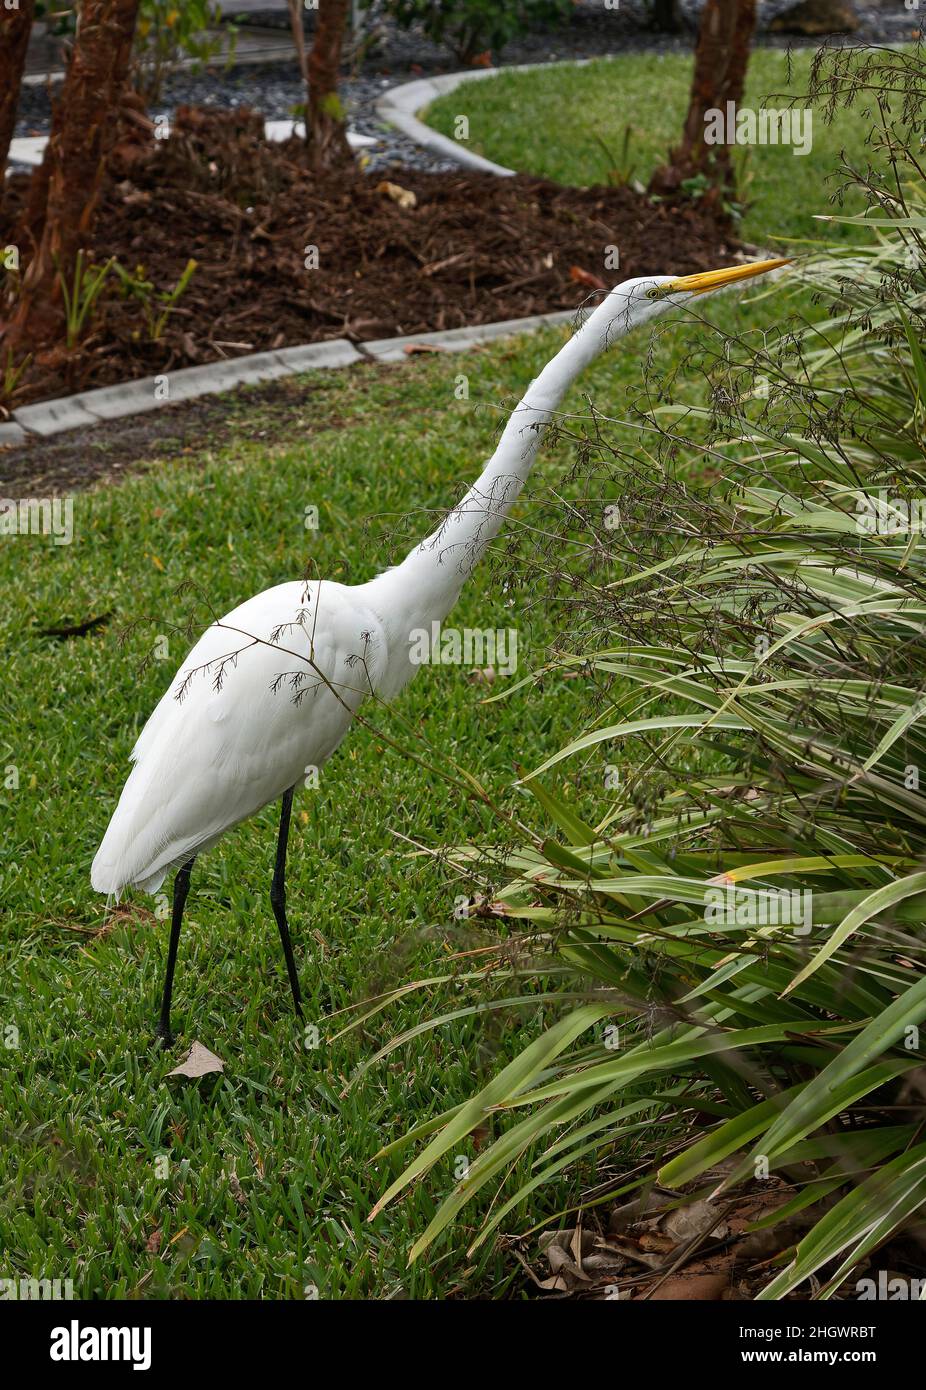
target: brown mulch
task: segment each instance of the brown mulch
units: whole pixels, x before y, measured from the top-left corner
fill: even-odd
[[[763,1181],[746,1182],[725,1197],[695,1199],[655,1187],[613,1208],[605,1221],[603,1209],[592,1209],[579,1226],[543,1232],[535,1246],[525,1238],[510,1238],[509,1247],[539,1296],[596,1300],[713,1302],[754,1300],[791,1259],[796,1245],[839,1197],[836,1193],[776,1223],[775,1215],[799,1190],[783,1179],[773,1176]],[[910,1288],[922,1267],[922,1246],[915,1231],[899,1233],[860,1263],[852,1281],[834,1291],[835,1301],[859,1298],[856,1277],[876,1278],[884,1270]],[[788,1296],[789,1301],[803,1301],[819,1288],[840,1262],[838,1258]],[[708,1190],[736,1167],[734,1160],[727,1160],[700,1178]]]
[[[19,384],[13,406],[148,374],[287,345],[344,337],[357,341],[458,327],[576,307],[601,288],[643,273],[689,273],[731,262],[740,246],[710,215],[692,206],[655,205],[628,187],[571,188],[528,176],[503,178],[467,171],[439,174],[397,169],[389,182],[415,195],[415,207],[404,206],[359,169],[316,178],[305,168],[302,142],[265,143],[260,116],[247,111],[209,112],[189,108],[178,112],[169,141],[129,135],[116,147],[97,220],[91,259],[100,264],[110,257],[154,286],[154,294],[174,287],[191,257],[198,263],[189,287],[172,311],[161,339],[151,342],[142,302],[112,274],[83,341],[71,355],[59,348],[36,355]],[[28,179],[11,178],[0,245],[10,238]],[[603,269],[608,246],[619,248],[620,270]],[[318,269],[307,269],[313,246],[318,248]]]

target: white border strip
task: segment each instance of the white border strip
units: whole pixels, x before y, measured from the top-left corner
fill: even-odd
[[[260,383],[319,369],[343,368],[365,360],[380,362],[405,360],[410,355],[405,348],[420,345],[447,352],[462,351],[482,343],[550,326],[579,323],[586,311],[577,309],[438,332],[376,340],[355,345],[344,339],[284,348],[165,373],[23,407],[13,412],[12,420],[0,424],[0,448],[12,447],[33,437],[46,438],[74,429],[138,415],[157,408],[227,391],[239,385]]]
[[[15,137],[9,144],[7,174],[14,172],[9,166],[14,164],[31,168],[40,166],[49,138],[47,134],[33,137]],[[305,122],[288,120],[264,120],[265,139],[271,142],[282,142],[295,134],[301,138],[305,136]],[[375,137],[364,135],[349,129],[347,133],[347,140],[351,148],[365,148],[378,143]]]

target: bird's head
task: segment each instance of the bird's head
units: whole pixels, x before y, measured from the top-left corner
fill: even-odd
[[[610,293],[617,297],[613,306],[615,320],[626,328],[635,327],[656,317],[670,308],[684,305],[695,298],[761,275],[790,263],[790,257],[758,261],[679,277],[666,275],[640,277],[623,282]]]

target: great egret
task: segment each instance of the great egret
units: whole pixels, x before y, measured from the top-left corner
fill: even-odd
[[[546,425],[573,381],[615,338],[696,296],[767,272],[788,262],[774,259],[682,277],[633,278],[612,290],[532,383],[509,419],[496,449],[477,481],[434,533],[416,546],[401,564],[356,587],[321,581],[283,583],[248,600],[205,630],[140,734],[131,756],[135,764],[92,865],[92,887],[113,897],[132,884],[155,893],[170,870],[179,866],[173,889],[172,921],[158,1035],[169,1043],[171,993],[183,912],[194,859],[230,829],[272,801],[283,799],[270,899],[279,929],[296,1012],[301,1016],[301,997],[286,915],[285,866],[293,793],[309,768],[320,768],[342,741],[359,706],[369,694],[390,699],[406,685],[417,669],[410,658],[410,635],[448,616],[469,573],[498,531],[530,472]]]

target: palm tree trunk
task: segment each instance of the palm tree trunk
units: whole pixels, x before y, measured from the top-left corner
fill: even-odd
[[[726,112],[728,101],[738,108],[743,95],[751,42],[756,20],[756,0],[707,0],[701,16],[690,99],[681,144],[670,152],[667,164],[654,173],[649,190],[663,195],[676,193],[684,181],[702,175],[709,180],[715,200],[734,195],[734,176],[729,144],[709,144],[705,139],[707,113],[714,110]]]
[[[0,199],[2,199],[7,158],[14,131],[20,89],[34,16],[35,0],[20,0],[19,7],[13,10],[0,9]]]
[[[12,347],[45,345],[58,331],[63,317],[61,282],[72,285],[77,252],[88,244],[97,208],[106,158],[116,134],[119,102],[128,75],[139,0],[82,0],[77,31],[60,99],[54,105],[51,131],[42,164],[33,177],[23,231],[34,250],[24,275],[19,300],[4,341]]]
[[[306,67],[308,89],[307,136],[310,167],[317,171],[335,168],[353,159],[347,139],[344,111],[338,95],[338,86],[343,39],[350,12],[350,0],[319,0],[314,36]]]

